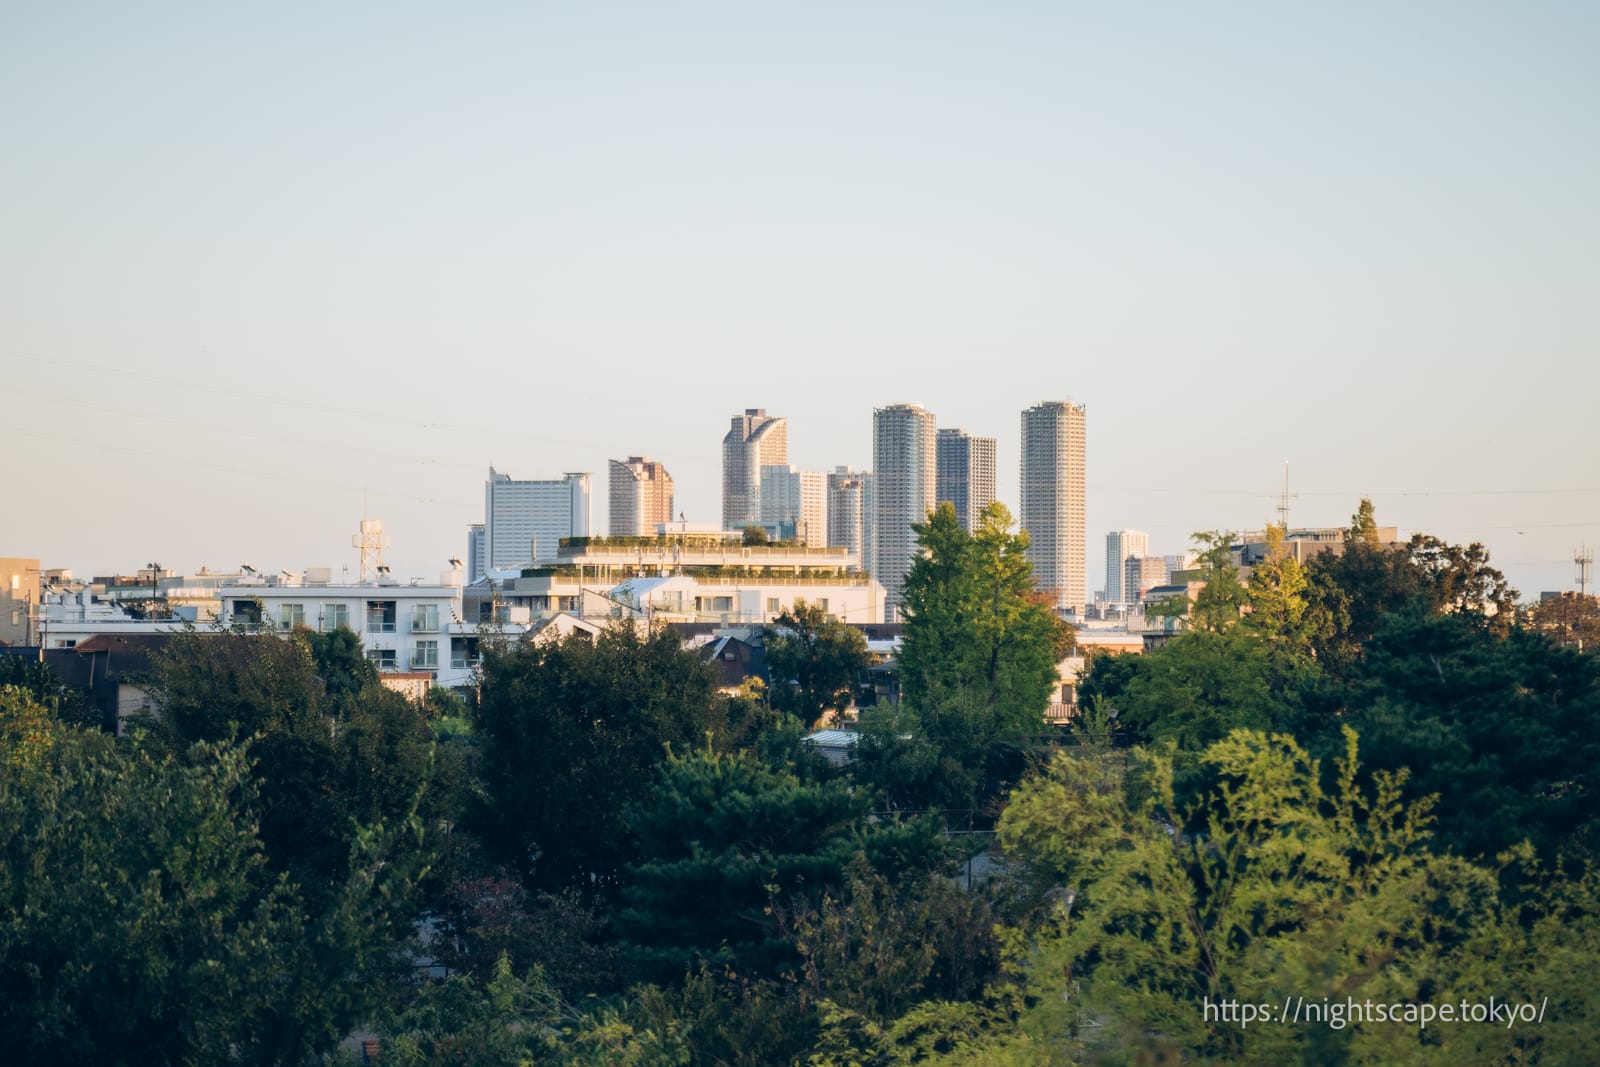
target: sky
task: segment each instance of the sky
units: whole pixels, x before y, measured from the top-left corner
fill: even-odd
[[[0,15],[0,551],[91,575],[139,569],[356,567],[350,538],[363,514],[384,520],[395,573],[432,578],[464,550],[490,464],[520,479],[594,471],[596,528],[604,531],[606,460],[645,453],[666,464],[690,522],[720,517],[720,437],[747,406],[789,417],[790,461],[807,469],[870,465],[872,408],[915,401],[948,425],[999,438],[999,497],[1016,510],[1020,410],[1047,399],[1087,404],[1088,585],[1101,588],[1106,530],[1146,529],[1155,552],[1179,552],[1196,529],[1259,527],[1272,517],[1288,463],[1292,525],[1343,525],[1368,495],[1382,524],[1485,545],[1523,594],[1573,587],[1575,548],[1600,544],[1600,5],[1589,3],[639,3],[123,4],[12,0]]]

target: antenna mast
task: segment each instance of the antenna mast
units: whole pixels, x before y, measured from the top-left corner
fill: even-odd
[[[352,536],[352,546],[360,550],[359,582],[364,585],[382,566],[382,550],[390,545],[390,540],[383,532],[382,520],[363,518],[360,523],[360,532]]]
[[[1580,587],[1580,596],[1587,596],[1587,590],[1592,579],[1593,551],[1586,546],[1575,552],[1574,561],[1577,572],[1575,583]]]

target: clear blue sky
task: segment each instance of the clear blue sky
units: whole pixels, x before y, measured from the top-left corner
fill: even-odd
[[[362,506],[387,523],[396,571],[430,576],[461,551],[490,463],[520,478],[593,470],[602,524],[606,459],[645,452],[666,462],[691,520],[719,515],[719,442],[731,414],[753,405],[790,417],[791,460],[804,466],[869,465],[872,407],[920,401],[945,424],[999,437],[1001,497],[1015,506],[1019,410],[1046,398],[1089,405],[1089,586],[1098,589],[1106,528],[1139,527],[1170,553],[1196,528],[1260,525],[1290,461],[1296,524],[1346,523],[1361,493],[1375,495],[1381,522],[1486,543],[1523,592],[1571,587],[1573,547],[1600,544],[1600,61],[1600,5],[1576,3],[1108,4],[88,4],[54,1],[0,6],[0,551],[94,574],[155,561],[178,568],[343,566]]]

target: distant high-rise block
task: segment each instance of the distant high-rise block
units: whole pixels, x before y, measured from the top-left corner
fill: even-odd
[[[559,480],[517,481],[491,467],[486,489],[484,566],[486,570],[513,568],[526,565],[539,558],[554,558],[562,537],[587,536],[591,533],[591,489],[589,473],[568,473]]]
[[[466,564],[467,582],[477,582],[485,576],[486,553],[485,524],[472,524],[469,528]]]
[[[658,525],[671,522],[674,516],[674,495],[673,480],[662,464],[642,456],[633,456],[624,461],[610,460],[609,499],[609,530],[612,537],[648,536],[655,533]]]
[[[763,466],[787,464],[787,418],[767,416],[764,409],[750,408],[741,416],[732,417],[730,429],[723,439],[723,524],[725,529],[736,529],[761,522],[760,475]]]
[[[937,430],[937,450],[936,503],[951,502],[962,527],[970,533],[977,528],[983,510],[995,500],[995,467],[997,438],[967,435],[962,429],[941,429]]]
[[[1137,598],[1137,594],[1129,596],[1125,591],[1125,562],[1131,556],[1145,556],[1148,552],[1148,535],[1144,532],[1132,530],[1110,531],[1106,536],[1106,557],[1105,600],[1112,603],[1124,603]]]
[[[1166,558],[1161,556],[1131,555],[1124,560],[1124,581],[1125,601],[1129,603],[1138,603],[1143,595],[1153,588],[1167,584],[1170,577]]]
[[[826,475],[820,472],[805,472],[789,465],[768,465],[761,468],[761,521],[763,525],[773,525],[792,530],[792,537],[804,545],[825,546],[827,534],[827,498]]]
[[[1044,402],[1021,412],[1021,526],[1030,536],[1029,556],[1037,586],[1049,594],[1057,608],[1082,614],[1086,605],[1085,406],[1062,402]]]
[[[902,404],[874,410],[874,461],[872,506],[874,529],[873,574],[887,591],[886,621],[897,621],[903,604],[902,585],[918,550],[912,524],[923,522],[935,506],[937,450],[935,416],[918,405]]]
[[[872,478],[870,473],[853,471],[841,465],[828,475],[828,546],[845,549],[858,560],[860,568],[868,573],[874,573],[871,558],[873,546],[873,524],[871,520]]]

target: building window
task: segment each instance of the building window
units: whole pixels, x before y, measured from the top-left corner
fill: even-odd
[[[415,645],[412,658],[412,667],[416,669],[438,669],[438,640],[418,640]]]
[[[394,600],[366,602],[366,633],[396,633],[397,604]]]
[[[280,607],[279,620],[279,628],[286,631],[305,626],[305,606],[301,604],[285,604]]]
[[[817,606],[823,613],[830,613],[830,604],[828,598],[819,598],[816,602]]]
[[[412,630],[416,633],[437,633],[439,629],[439,606],[435,604],[419,604],[413,609]]]
[[[234,622],[255,626],[260,624],[262,620],[262,613],[260,600],[234,600],[232,611]]]
[[[349,629],[349,605],[341,603],[327,603],[323,605],[322,618],[322,632],[330,632],[342,628]]]
[[[379,671],[393,671],[397,669],[397,658],[396,651],[392,649],[368,649],[366,653],[367,658]]]
[[[774,615],[781,613],[780,600],[778,597],[769,597],[767,600],[767,614]]]

